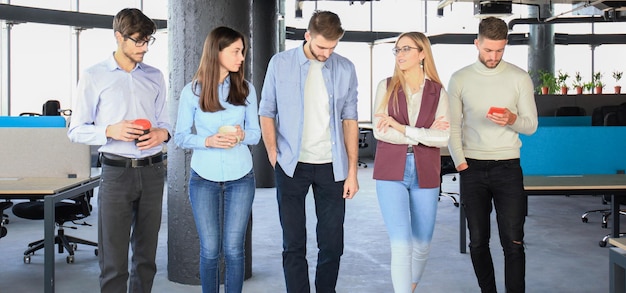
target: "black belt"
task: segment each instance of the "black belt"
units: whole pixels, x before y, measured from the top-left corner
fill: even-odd
[[[413,146],[408,146],[407,151],[407,153],[414,153]]]
[[[115,167],[134,168],[149,166],[163,161],[165,157],[163,153],[160,152],[155,155],[139,159],[133,159],[115,155],[106,153],[101,153],[101,162],[106,165]]]

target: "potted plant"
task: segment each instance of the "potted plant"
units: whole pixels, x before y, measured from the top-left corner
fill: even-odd
[[[623,73],[624,72],[615,70],[613,73],[613,78],[615,79],[616,83],[615,88],[614,86],[615,92],[615,94],[620,94],[621,92],[621,86],[618,84],[620,79],[621,79]]]
[[[584,90],[589,93],[593,93],[593,90],[595,86],[595,83],[592,81],[585,83],[583,85]]]
[[[556,78],[552,72],[550,72],[543,70],[539,70],[538,75],[541,82],[540,89],[541,87],[541,93],[545,95],[550,94],[556,92],[557,87]]]
[[[560,87],[561,91],[561,94],[566,95],[567,95],[568,89],[568,85],[567,87],[566,81],[569,77],[569,75],[559,70],[558,73],[556,80],[558,87]]]
[[[602,92],[604,85],[602,81],[601,80],[603,75],[601,72],[598,72],[594,73],[592,80],[594,84],[596,94],[602,94]]]
[[[576,94],[580,94],[579,95],[583,93],[584,84],[582,81],[582,76],[579,74],[581,73],[577,71],[575,74],[574,78],[574,82],[572,84],[576,91]]]

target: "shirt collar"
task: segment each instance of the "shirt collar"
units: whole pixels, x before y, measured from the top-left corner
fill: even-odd
[[[119,66],[117,62],[114,57],[115,52],[113,52],[109,57],[106,62],[107,68],[111,71],[113,71],[118,69],[122,70]],[[139,64],[138,62],[133,70],[133,71],[137,69],[142,69],[140,70],[145,71],[144,69],[144,65],[141,61]]]
[[[299,63],[301,66],[310,61],[311,60],[307,58],[304,52],[304,46],[308,43],[305,41],[303,41],[302,45],[301,45],[297,51],[298,51],[298,55],[297,53]],[[330,69],[330,65],[331,66],[329,61],[335,57],[332,55],[336,54],[334,53],[330,55],[330,56],[324,63],[323,67]]]

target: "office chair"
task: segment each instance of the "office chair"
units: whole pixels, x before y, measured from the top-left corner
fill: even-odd
[[[576,106],[562,106],[564,107],[559,107],[555,112],[555,116],[585,116],[586,112],[584,108]]]
[[[97,247],[98,244],[94,242],[67,235],[64,232],[64,228],[76,229],[76,227],[67,227],[62,225],[69,221],[77,225],[83,225],[92,226],[86,222],[80,223],[76,223],[75,221],[83,219],[91,214],[92,207],[89,202],[93,194],[93,189],[67,201],[62,201],[55,204],[55,222],[57,226],[57,234],[54,239],[54,243],[58,245],[58,252],[63,253],[65,248],[69,254],[66,259],[67,263],[74,263],[74,252],[77,248],[78,243]],[[27,219],[38,220],[44,219],[44,200],[31,201],[19,203],[12,207],[13,213],[18,217]],[[24,253],[24,263],[28,264],[31,260],[31,256],[38,250],[44,248],[44,239],[28,243],[28,248]],[[93,251],[97,257],[98,249],[97,248]]]
[[[366,142],[368,130],[360,130],[359,137],[359,143],[358,145],[359,149],[363,149],[368,147],[370,145]],[[368,167],[366,163],[364,162],[359,158],[358,161],[358,166],[362,166],[365,168],[367,168]]]
[[[6,236],[8,232],[7,228],[4,226],[9,223],[8,215],[3,213],[5,212],[3,211],[9,208],[14,204],[12,202],[7,200],[8,201],[0,202],[0,211],[2,215],[0,219],[0,238],[2,238]]]
[[[459,202],[455,196],[459,196],[460,192],[460,178],[453,161],[450,156],[441,156],[441,174],[442,178],[441,182],[439,200],[443,196],[451,199],[455,207],[459,207]]]
[[[602,228],[607,228],[608,226],[609,217],[611,216],[612,212],[610,208],[604,209],[597,209],[586,211],[581,217],[582,221],[587,224],[588,220],[588,215],[591,213],[601,213],[602,217],[602,222],[601,224]],[[602,238],[599,242],[599,247],[604,247],[608,244],[608,240],[611,236],[611,232]],[[602,195],[602,200],[603,204],[608,204],[611,200],[611,195]],[[626,205],[626,197],[617,197],[619,205]],[[626,215],[626,210],[621,210],[620,208],[619,213],[621,215]],[[619,236],[621,237],[626,235],[626,233],[620,233]]]

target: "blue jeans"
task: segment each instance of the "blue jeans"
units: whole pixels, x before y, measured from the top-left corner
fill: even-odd
[[[413,154],[407,154],[403,181],[396,181],[376,180],[376,187],[380,208],[389,236],[391,247],[391,274],[394,292],[412,293],[412,283],[418,283],[423,273],[428,257],[435,224],[439,192],[439,188],[420,188],[418,184],[417,171],[415,165]]]
[[[325,164],[314,164],[298,163],[293,177],[288,177],[278,163],[276,164],[275,171],[277,187],[277,196],[280,220],[283,232],[283,266],[287,292],[292,293],[310,293],[310,287],[308,273],[308,264],[306,258],[306,243],[307,239],[305,205],[305,199],[310,187],[313,187],[317,220],[316,232],[319,251],[317,261],[315,285],[317,293],[334,293],[338,275],[340,260],[343,253],[343,246],[344,232],[343,227],[345,212],[345,200],[342,195],[344,181],[335,181],[331,163]]]
[[[207,180],[199,176],[195,171],[191,170],[189,186],[190,201],[200,241],[200,275],[203,293],[219,292],[220,279],[219,274],[219,260],[222,255],[225,263],[224,289],[226,293],[242,291],[244,276],[245,250],[244,252],[245,234],[255,192],[255,183],[254,174],[252,170],[242,178],[233,181],[217,182]]]
[[[524,191],[522,170],[519,159],[504,160],[496,161],[467,159],[469,168],[461,172],[460,190],[462,198],[462,202],[466,212],[470,238],[470,253],[476,276],[482,292],[496,292],[496,288],[493,264],[489,243],[490,239],[490,216],[492,209],[492,200],[495,207],[501,246],[503,247],[505,263],[505,284],[507,293],[525,292],[525,255],[523,243],[525,217],[527,213],[527,196]]]

